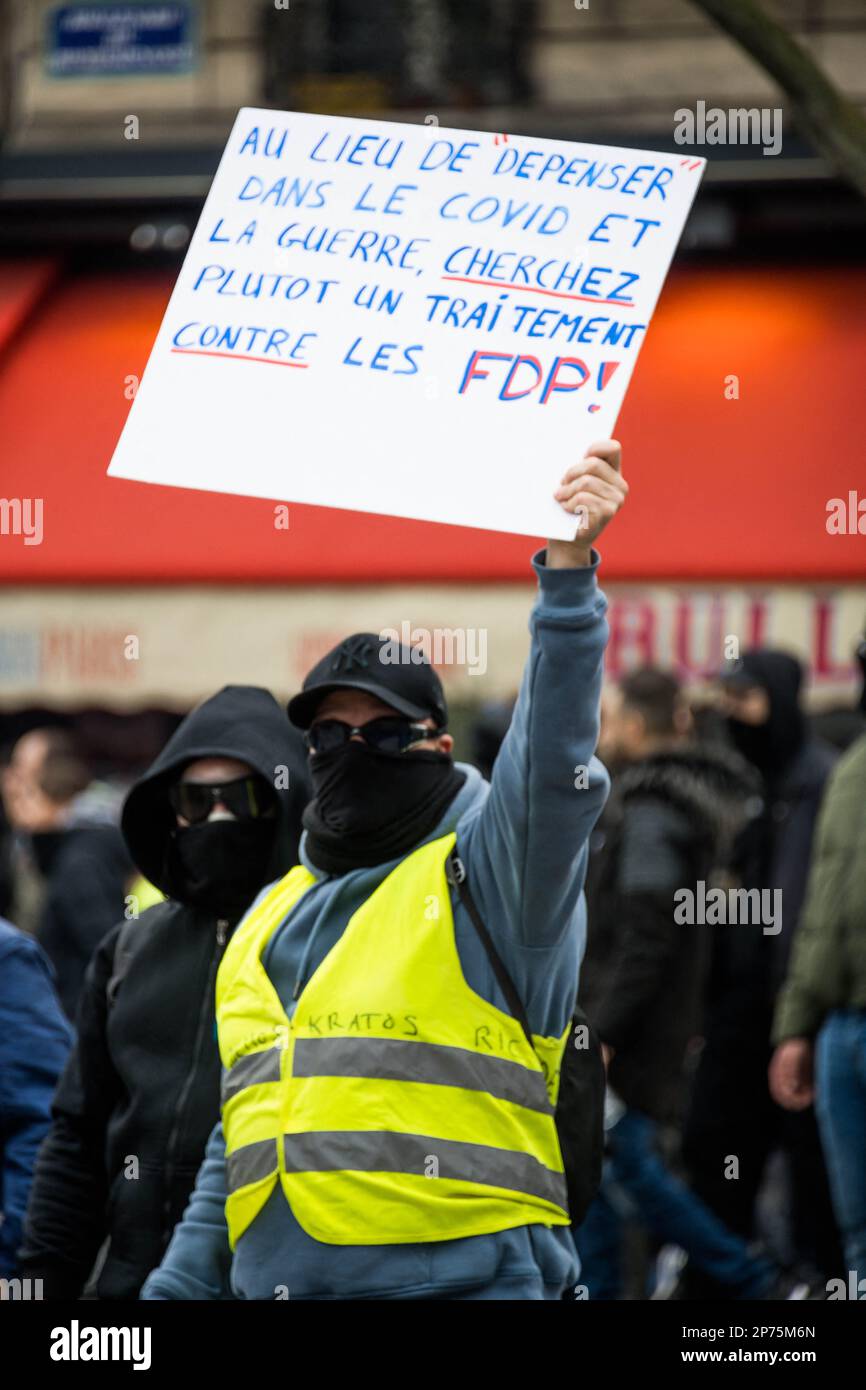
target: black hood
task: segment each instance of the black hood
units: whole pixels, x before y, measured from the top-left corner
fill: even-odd
[[[781,775],[802,747],[806,737],[806,725],[799,701],[803,673],[801,664],[793,655],[779,651],[755,649],[745,653],[739,665],[736,677],[737,683],[762,687],[769,696],[769,718],[763,725],[753,726],[733,720],[727,721],[730,735],[739,752],[749,759],[772,783]]]
[[[121,825],[131,856],[142,874],[164,892],[170,889],[166,877],[166,853],[175,818],[168,801],[167,789],[185,765],[198,758],[220,756],[244,760],[273,785],[288,780],[288,787],[276,786],[280,817],[271,863],[261,886],[281,876],[298,861],[301,815],[310,793],[304,742],[269,691],[253,686],[227,686],[188,714],[149,769],[130,790],[124,803]],[[288,768],[288,778],[277,776],[281,767]]]

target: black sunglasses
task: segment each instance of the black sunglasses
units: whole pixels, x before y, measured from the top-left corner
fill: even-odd
[[[402,752],[415,743],[437,737],[443,729],[432,729],[423,724],[399,717],[384,716],[355,727],[337,719],[325,719],[313,725],[306,734],[306,743],[311,754],[333,752],[345,746],[353,737],[358,736],[371,748],[385,752]]]
[[[262,775],[249,775],[222,783],[202,783],[179,781],[171,786],[168,793],[169,801],[175,813],[193,824],[201,823],[207,820],[214,806],[220,803],[239,820],[252,820],[267,815],[275,805],[275,791]]]

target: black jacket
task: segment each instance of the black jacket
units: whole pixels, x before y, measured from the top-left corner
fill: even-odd
[[[700,745],[660,753],[634,764],[614,779],[612,795],[591,840],[587,886],[588,944],[581,972],[580,1001],[603,1041],[616,1050],[608,1072],[610,1084],[627,1105],[660,1120],[674,1119],[680,1109],[683,1060],[687,1043],[699,1026],[702,983],[708,956],[708,927],[677,924],[675,892],[707,880],[724,863],[757,781],[743,759],[726,749]]]
[[[818,740],[806,738],[785,767],[762,790],[755,815],[745,824],[736,844],[732,860],[733,877],[740,886],[780,892],[781,928],[778,933],[718,926],[712,930],[712,953],[706,993],[705,1032],[709,1042],[727,1049],[753,1041],[758,1050],[767,1050],[775,1000],[785,977],[792,941],[802,911],[811,860],[813,836],[825,786],[836,760],[836,751]]]
[[[114,825],[85,823],[56,834],[33,836],[34,850],[42,849],[40,842],[46,842],[38,860],[47,880],[46,894],[36,936],[54,967],[59,998],[68,1019],[74,1020],[88,964],[97,946],[123,912],[125,894],[134,869],[120,830]]]
[[[120,987],[110,990],[120,924],[102,941],[88,971],[78,1017],[78,1041],[54,1097],[52,1127],[38,1158],[20,1259],[25,1275],[43,1278],[46,1298],[75,1298],[81,1293],[105,1237],[110,1241],[97,1285],[101,1299],[135,1299],[147,1274],[159,1263],[189,1197],[210,1131],[218,1119],[220,1068],[214,1025],[214,980],[232,922],[171,900],[146,911],[134,928],[133,946]],[[173,822],[165,791],[180,767],[199,757],[221,755],[243,759],[272,781],[283,765],[289,778],[277,776],[279,818],[271,865],[262,884],[281,876],[296,860],[301,813],[307,797],[306,768],[301,741],[268,691],[250,687],[228,687],[187,716],[151,769],[129,793],[123,815],[123,831],[136,864],[157,886],[166,887],[166,841]]]

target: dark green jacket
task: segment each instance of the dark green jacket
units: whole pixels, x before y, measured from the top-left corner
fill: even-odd
[[[791,1037],[814,1037],[828,1014],[837,1009],[866,1008],[866,735],[858,739],[839,761],[830,778],[818,822],[813,859],[803,913],[795,937],[787,978],[776,1008],[773,1035],[775,1043]]]

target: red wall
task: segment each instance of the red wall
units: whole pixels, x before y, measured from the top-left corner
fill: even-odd
[[[632,491],[628,506],[603,542],[604,572],[608,579],[866,579],[866,536],[827,534],[826,503],[855,489],[866,498],[866,326],[866,270],[783,269],[674,271],[661,297],[617,430]],[[0,496],[44,498],[44,541],[27,547],[20,536],[0,536],[0,580],[97,582],[423,580],[524,579],[532,541],[519,537],[292,505],[290,532],[273,529],[273,503],[108,479],[105,472],[130,403],[124,395],[126,377],[142,374],[174,277],[156,272],[59,280],[53,286],[44,266],[0,267]],[[725,377],[739,377],[739,400],[725,399]]]

